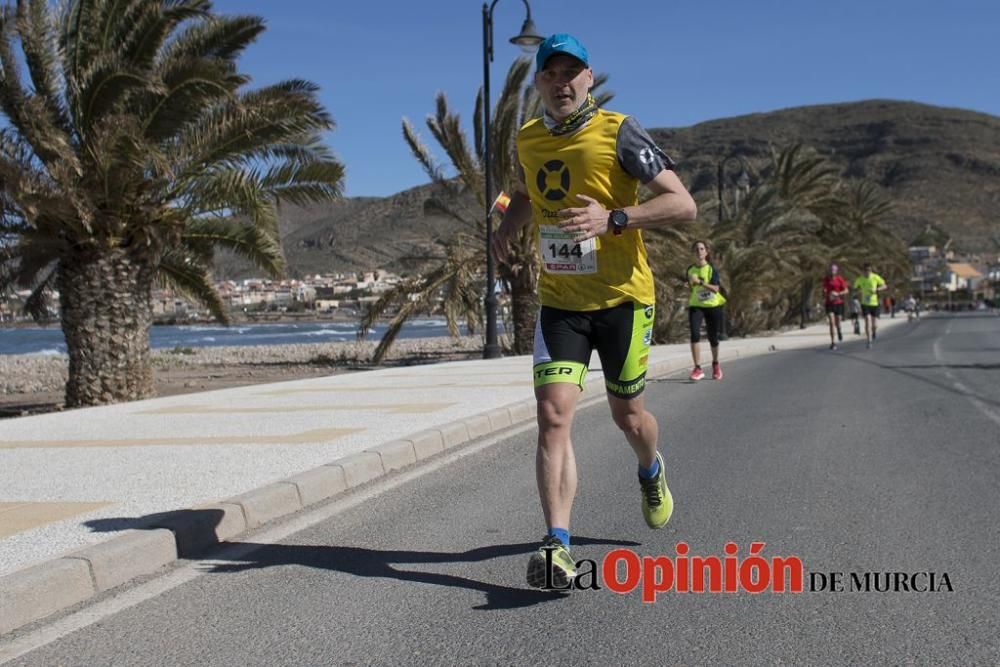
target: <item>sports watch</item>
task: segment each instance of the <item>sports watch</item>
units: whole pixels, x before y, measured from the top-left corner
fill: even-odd
[[[609,215],[609,220],[612,226],[614,235],[620,235],[624,229],[628,226],[629,220],[628,214],[622,209],[613,209]]]

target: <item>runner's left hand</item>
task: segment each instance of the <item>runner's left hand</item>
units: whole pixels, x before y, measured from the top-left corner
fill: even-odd
[[[560,229],[565,232],[575,233],[574,240],[580,242],[593,238],[608,231],[609,227],[609,212],[596,200],[587,195],[579,194],[576,196],[581,200],[587,202],[587,206],[559,209],[558,214],[563,220],[559,222]]]

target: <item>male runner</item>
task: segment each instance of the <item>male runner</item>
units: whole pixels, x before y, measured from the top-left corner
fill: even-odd
[[[873,272],[871,264],[867,262],[863,265],[864,275],[857,278],[854,283],[854,288],[860,291],[860,297],[862,312],[865,322],[866,347],[871,348],[876,338],[877,322],[880,313],[879,292],[887,289],[887,284],[881,276]]]
[[[650,528],[662,528],[672,515],[673,501],[666,482],[663,458],[657,450],[658,428],[656,420],[644,407],[643,396],[654,315],[653,280],[640,230],[695,219],[696,204],[673,171],[674,164],[632,117],[599,108],[589,91],[595,81],[586,47],[570,34],[555,34],[546,39],[537,51],[534,84],[544,106],[544,116],[527,122],[518,132],[517,147],[522,182],[516,184],[508,209],[494,239],[493,252],[500,262],[506,257],[508,244],[522,226],[532,224],[540,255],[539,298],[541,305],[536,325],[533,370],[539,429],[535,475],[548,532],[540,549],[529,557],[527,583],[535,587],[546,586],[547,554],[552,563],[552,584],[565,588],[575,576],[575,564],[569,553],[571,511],[577,484],[577,472],[570,434],[574,414],[593,348],[600,356],[612,417],[637,456],[643,515]],[[655,196],[639,205],[637,193],[643,183]]]

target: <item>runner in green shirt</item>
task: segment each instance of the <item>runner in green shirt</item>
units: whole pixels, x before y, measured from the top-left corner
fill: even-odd
[[[720,381],[723,375],[719,361],[719,348],[720,334],[724,326],[723,306],[727,302],[722,293],[719,273],[711,260],[710,249],[707,241],[698,240],[692,246],[697,261],[688,267],[686,277],[691,291],[689,301],[690,342],[694,366],[689,378],[694,382],[704,378],[705,374],[700,364],[700,330],[703,319],[706,324],[712,359],[712,378]]]
[[[879,292],[888,288],[884,278],[873,272],[871,264],[866,262],[863,266],[865,274],[854,281],[854,289],[859,291],[862,311],[865,322],[866,347],[871,348],[876,337],[877,321],[880,312],[879,297]]]

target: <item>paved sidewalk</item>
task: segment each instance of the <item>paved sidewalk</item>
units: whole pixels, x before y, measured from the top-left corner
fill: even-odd
[[[0,635],[198,552],[206,547],[477,438],[535,419],[529,356],[386,369],[171,397],[0,421]],[[724,341],[721,347],[723,361],[798,348],[826,348],[828,336],[825,324],[765,337]],[[654,346],[650,358],[650,378],[691,367],[688,344]],[[584,401],[605,395],[595,354]],[[906,320],[883,319],[882,330]]]

